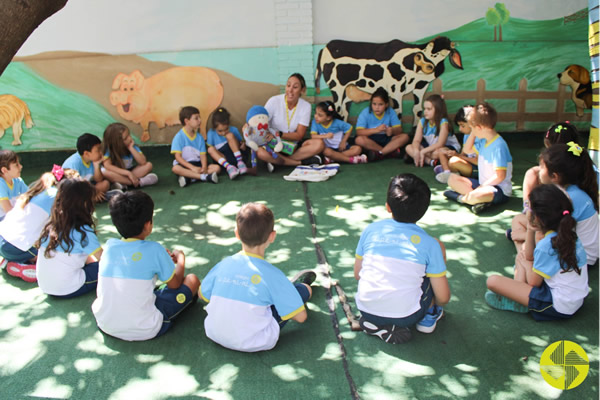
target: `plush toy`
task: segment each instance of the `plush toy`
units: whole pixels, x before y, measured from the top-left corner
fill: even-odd
[[[269,127],[269,116],[267,110],[261,106],[255,105],[250,108],[246,117],[246,124],[243,130],[243,137],[248,147],[255,151],[257,151],[259,147],[263,146],[269,150],[268,143],[265,139],[266,135],[270,133],[276,142],[273,151],[276,153],[282,151],[283,145],[277,131]]]

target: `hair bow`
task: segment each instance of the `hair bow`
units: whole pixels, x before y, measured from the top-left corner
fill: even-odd
[[[328,111],[332,112],[333,110],[333,108],[330,104],[327,109]]]
[[[569,147],[567,151],[570,152],[576,156],[580,156],[583,150],[581,146],[580,146],[576,143],[572,141],[571,141],[566,144],[569,146]]]
[[[53,174],[57,181],[60,181],[64,176],[64,170],[61,166],[54,164],[51,172]]]

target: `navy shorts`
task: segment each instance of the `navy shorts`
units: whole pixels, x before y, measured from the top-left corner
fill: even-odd
[[[33,247],[26,251],[24,251],[16,247],[7,241],[0,235],[0,255],[8,261],[20,263],[25,263],[30,260],[37,256],[38,251],[37,248]]]
[[[456,151],[456,153],[460,153],[460,149],[458,149],[451,145],[445,145],[444,147],[448,148],[448,149]],[[430,144],[424,139],[422,139],[421,144],[422,147],[425,148],[430,146]]]
[[[391,141],[392,137],[393,136],[388,136],[385,134],[375,134],[368,136],[369,137],[367,138],[373,141],[377,144],[382,147],[384,147]]]
[[[509,201],[509,197],[504,194],[502,190],[499,185],[495,185],[493,186],[494,190],[494,195],[493,199],[491,203],[494,204],[501,204]],[[466,179],[471,180],[472,188],[475,189],[480,186],[479,180],[471,177]]]
[[[83,268],[85,275],[85,281],[83,285],[76,291],[70,294],[66,295],[52,295],[52,297],[59,298],[72,298],[77,297],[86,293],[96,290],[98,279],[99,262],[94,262],[86,264]]]
[[[305,303],[308,301],[310,297],[310,293],[308,289],[304,284],[300,283],[295,283],[294,285],[296,289],[300,295],[302,299],[303,303]],[[279,324],[280,329],[282,328],[286,325],[289,320],[287,320],[283,321],[280,317],[277,311],[274,306],[275,305],[271,305],[272,314],[275,319]]]
[[[432,303],[434,296],[429,277],[425,277],[421,286],[422,294],[420,301],[420,309],[414,313],[406,317],[400,318],[391,318],[379,316],[367,313],[359,309],[364,319],[378,326],[385,325],[394,325],[400,327],[410,327],[415,325],[423,319]]]
[[[533,287],[529,295],[529,299],[528,308],[533,318],[537,321],[548,321],[553,320],[568,319],[572,317],[572,315],[563,314],[555,310],[553,306],[553,301],[551,291],[545,280],[540,287]]]
[[[177,289],[171,289],[164,285],[154,291],[156,297],[155,304],[156,308],[163,314],[163,323],[160,330],[155,337],[163,335],[172,325],[171,321],[177,317],[182,311],[194,301],[194,296],[193,296],[190,288],[183,284]]]

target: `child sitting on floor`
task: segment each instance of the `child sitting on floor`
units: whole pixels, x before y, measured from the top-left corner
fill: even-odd
[[[497,275],[490,276],[487,280],[488,291],[485,295],[486,302],[493,308],[525,313],[530,312],[535,320],[539,321],[571,318],[582,305],[589,291],[588,284],[588,270],[585,251],[575,232],[576,221],[573,217],[573,206],[564,192],[558,186],[543,184],[532,190],[529,197],[531,211],[528,212],[527,236],[522,251],[518,253],[515,261],[514,278]],[[535,244],[535,236],[539,230],[544,238]]]
[[[192,304],[200,285],[198,278],[193,274],[185,275],[185,254],[178,250],[168,251],[159,243],[145,240],[153,231],[153,216],[154,204],[150,196],[141,191],[132,191],[117,195],[110,200],[109,205],[111,218],[122,239],[108,239],[99,267],[97,297],[92,307],[99,329],[110,335],[124,340],[135,341],[148,340],[162,335],[170,328],[175,317],[188,306]],[[157,278],[166,284],[155,290]]]
[[[11,210],[17,200],[18,196],[27,191],[28,187],[20,176],[22,168],[18,155],[13,151],[9,150],[0,150],[0,222],[8,212]]]
[[[445,191],[444,195],[448,198],[470,206],[473,213],[478,214],[493,204],[499,204],[507,202],[512,191],[512,158],[508,146],[504,140],[494,129],[497,119],[497,111],[488,103],[480,103],[467,116],[467,120],[475,137],[485,140],[481,145],[478,158],[479,178],[475,179],[452,174],[449,176],[448,184],[452,190]],[[472,152],[468,147],[465,152]]]
[[[200,291],[201,298],[209,303],[206,309],[208,314],[204,321],[206,335],[212,340],[224,347],[239,351],[252,352],[272,349],[278,341],[281,328],[291,319],[301,323],[306,320],[307,314],[304,304],[310,299],[312,292],[310,285],[316,278],[316,274],[309,270],[301,271],[296,278],[300,283],[291,283],[282,272],[264,259],[266,248],[275,241],[274,218],[272,211],[264,205],[256,203],[250,203],[242,206],[236,217],[236,237],[242,241],[242,251],[235,255],[228,257],[213,267],[203,281]]]
[[[239,131],[236,127],[230,125],[230,114],[226,109],[221,107],[214,112],[211,118],[212,128],[208,131],[207,136],[208,154],[220,165],[225,169],[230,179],[234,179],[239,175],[247,174],[248,169],[243,160],[242,151],[246,149],[243,143],[243,139]]]
[[[409,327],[416,325],[418,332],[429,333],[434,331],[438,320],[443,316],[442,305],[449,303],[450,291],[446,275],[445,248],[440,241],[430,236],[415,223],[425,214],[429,206],[431,194],[429,187],[423,180],[412,174],[401,174],[391,179],[388,189],[386,208],[393,218],[371,223],[362,233],[357,247],[354,271],[354,275],[358,282],[358,291],[356,295],[356,304],[362,315],[360,322],[361,327],[365,333],[376,336],[388,343],[404,343],[412,337]]]

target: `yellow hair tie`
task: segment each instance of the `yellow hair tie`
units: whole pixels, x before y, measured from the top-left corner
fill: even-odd
[[[567,147],[568,145],[569,147],[567,151],[570,152],[576,156],[580,156],[583,150],[581,146],[580,146],[576,143],[572,141],[567,143]]]

